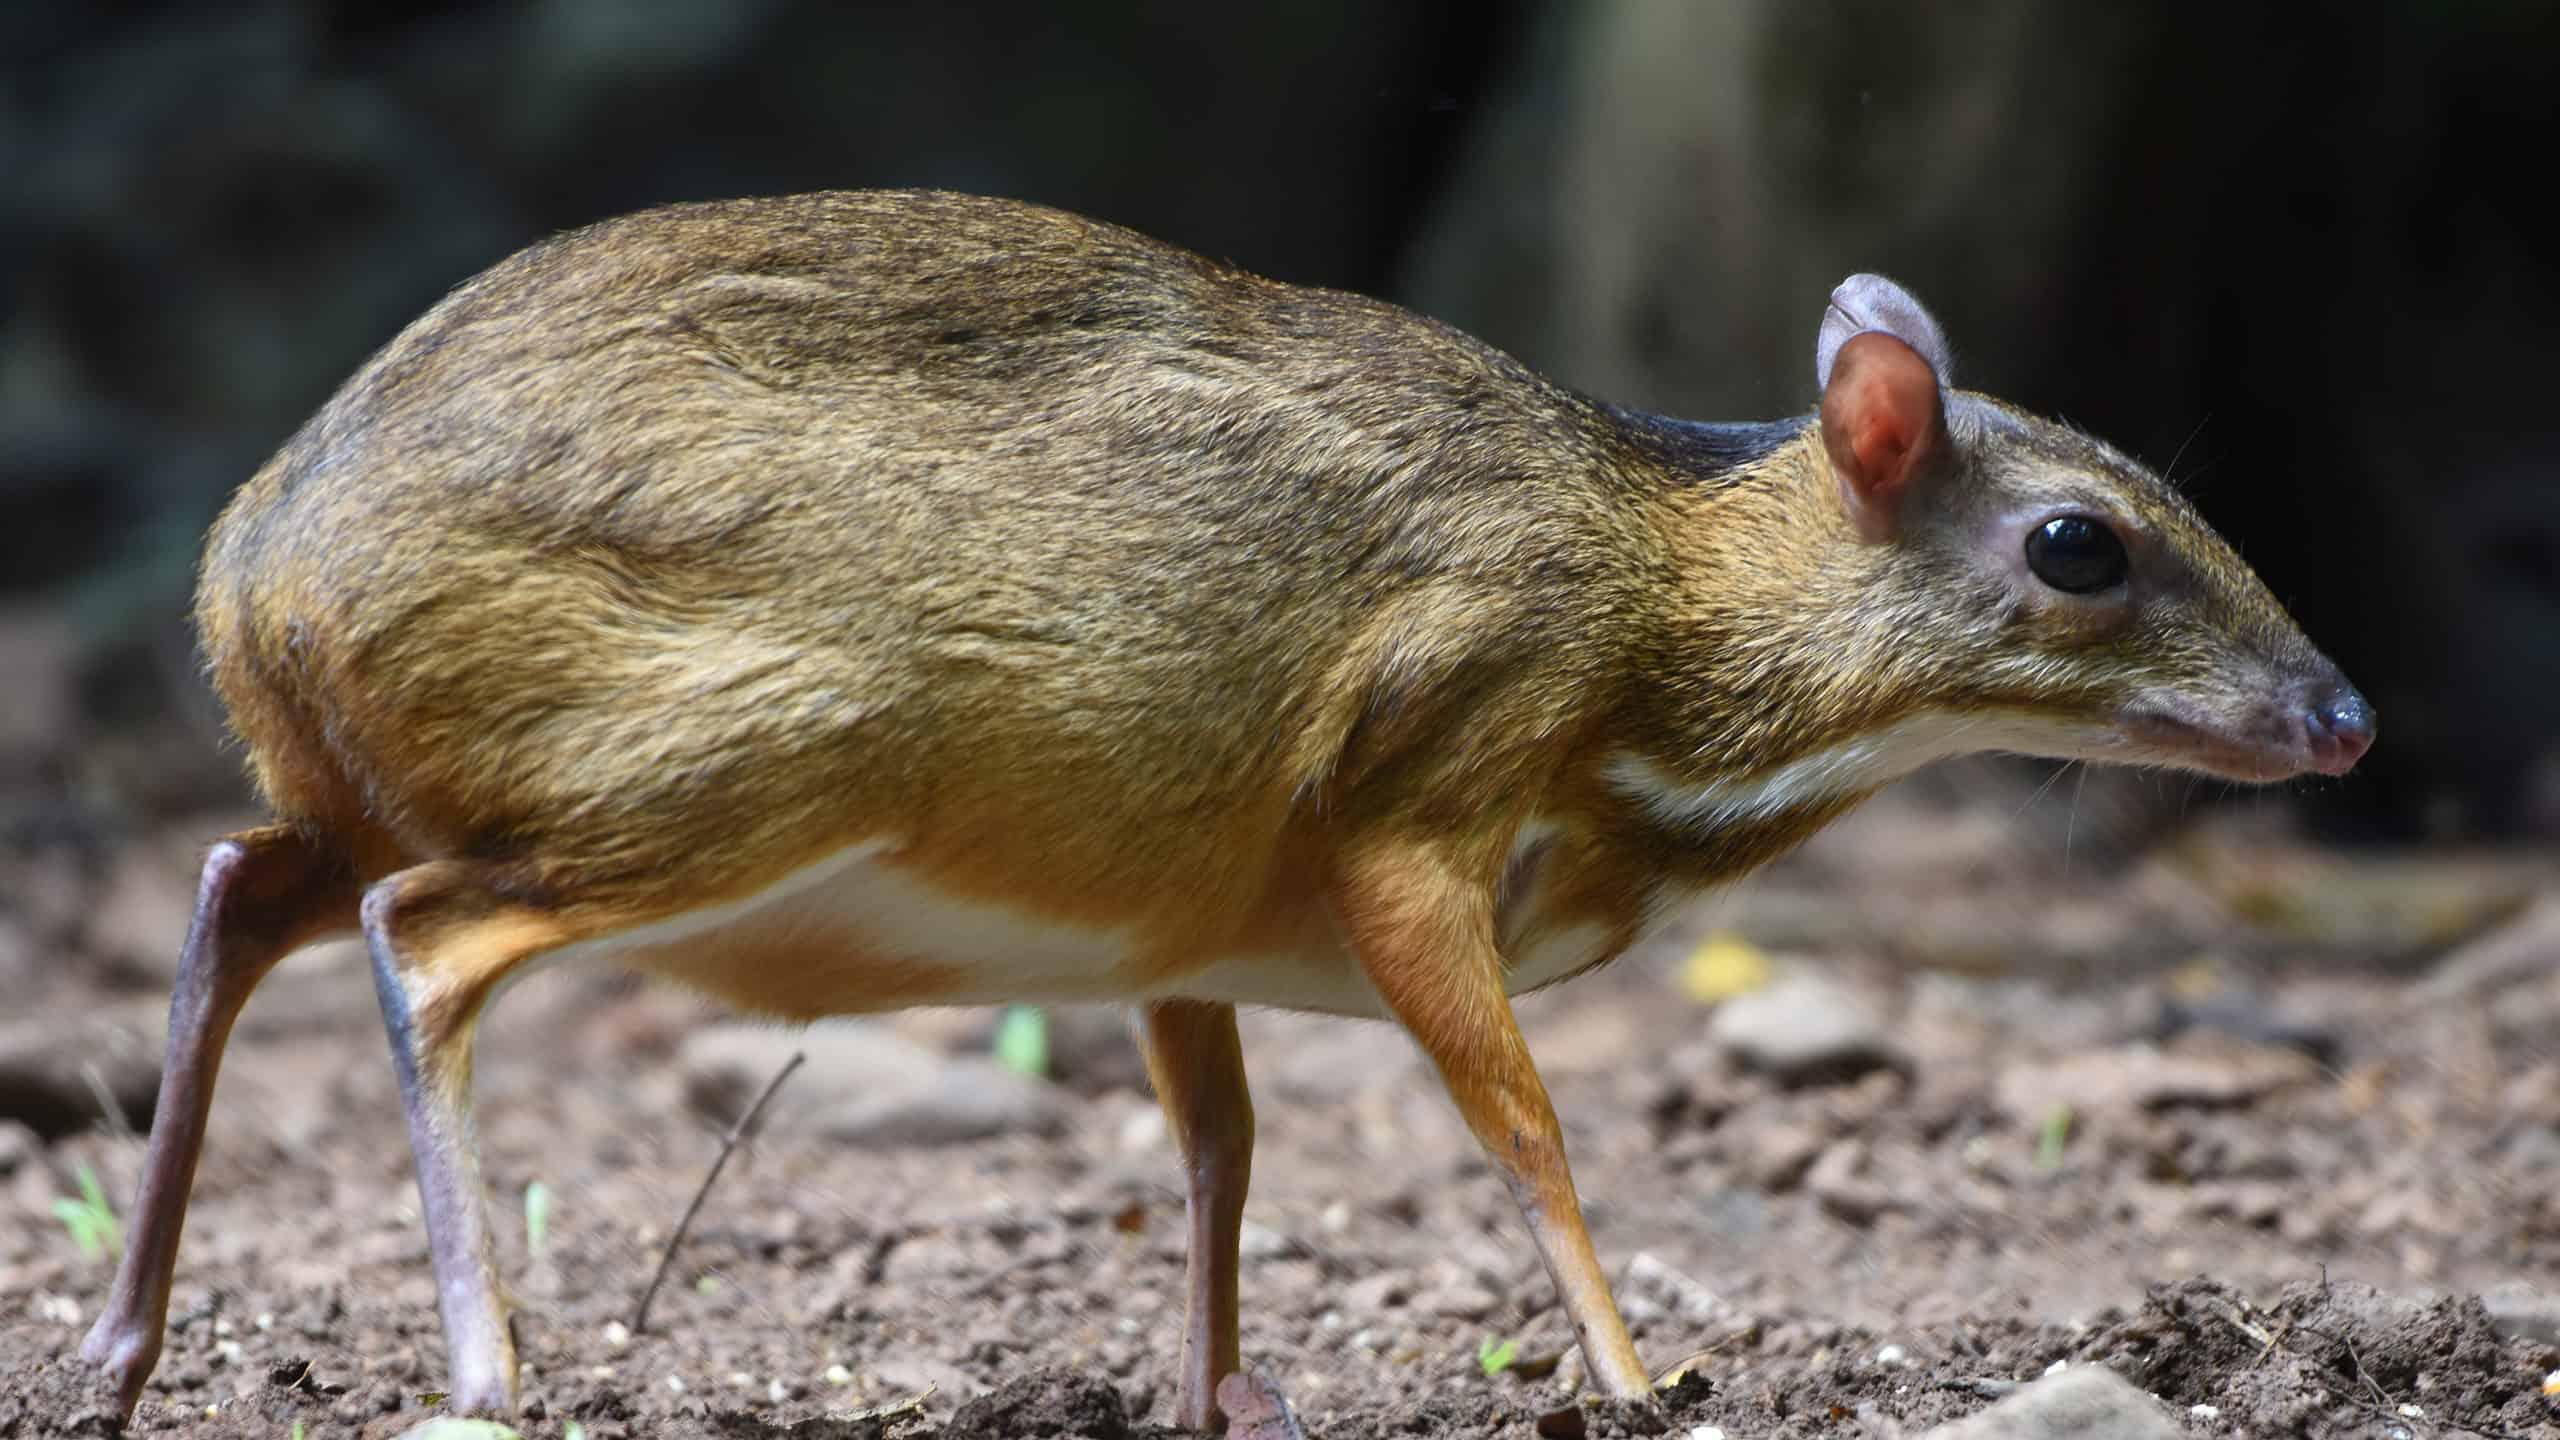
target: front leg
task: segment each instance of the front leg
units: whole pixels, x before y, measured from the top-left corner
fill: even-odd
[[[1438,843],[1414,840],[1371,844],[1348,854],[1335,872],[1333,901],[1354,954],[1389,1010],[1431,1059],[1466,1122],[1508,1183],[1568,1313],[1598,1388],[1614,1398],[1647,1396],[1650,1384],[1608,1288],[1580,1212],[1555,1114],[1510,1007],[1495,930],[1493,882],[1473,876]]]

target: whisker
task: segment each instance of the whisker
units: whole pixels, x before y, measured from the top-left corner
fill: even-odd
[[[2162,471],[2163,480],[2174,488],[2179,485],[2176,475],[2176,467],[2186,451],[2200,434],[2210,420],[2210,412],[2205,412],[2178,447]]]
[[[2063,849],[2063,873],[2067,877],[2070,870],[2073,837],[2076,829],[2076,817],[2085,793],[2085,783],[2090,769],[2085,763],[2074,761],[2074,765],[2079,772],[2072,804],[2066,819],[2065,843]]]
[[[2044,782],[2039,784],[2013,812],[2011,819],[2016,820],[2045,796],[2078,761],[2067,761],[2053,770]]]

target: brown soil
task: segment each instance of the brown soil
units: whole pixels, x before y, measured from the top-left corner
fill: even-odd
[[[1735,1067],[1673,977],[1696,932],[1521,1008],[1564,1117],[1596,1235],[1647,1360],[1697,1375],[1655,1412],[1565,1408],[1578,1359],[1515,1214],[1405,1043],[1384,1028],[1270,1015],[1247,1024],[1261,1127],[1245,1279],[1246,1351],[1322,1440],[1536,1434],[1906,1435],[1979,1409],[2059,1362],[2109,1365],[2207,1435],[2560,1435],[2543,1379],[2560,1361],[2546,1318],[2493,1322],[2476,1297],[2560,1290],[2560,966],[2449,976],[2443,956],[2472,931],[2496,932],[2552,873],[2543,861],[2347,862],[2243,832],[2033,866],[1916,803],[1859,822],[1711,916],[1854,988],[1885,1013],[1902,1063],[1794,1089]],[[780,1131],[744,1151],[713,1194],[645,1336],[617,1333],[719,1141],[670,1059],[694,1002],[604,976],[551,972],[505,997],[480,1045],[483,1145],[528,1374],[526,1434],[903,1437],[1158,1436],[1170,1410],[1184,1228],[1174,1168],[1125,1065],[1086,1064],[1063,1132],[863,1152]],[[233,1048],[179,1267],[174,1334],[133,1429],[207,1436],[390,1435],[430,1414],[443,1363],[398,1107],[363,968],[340,951],[293,962],[256,1002]],[[95,1128],[50,1142],[0,1183],[0,1437],[101,1433],[89,1379],[72,1355],[108,1279],[47,1212],[84,1163],[128,1196],[140,1146]],[[158,1002],[68,965],[31,992],[38,1013],[95,1015]],[[519,1197],[536,1180],[554,1196],[545,1252],[528,1255]],[[1502,1339],[1516,1358],[1488,1376],[1479,1347]],[[963,1045],[963,1029],[928,1016],[914,1030]]]

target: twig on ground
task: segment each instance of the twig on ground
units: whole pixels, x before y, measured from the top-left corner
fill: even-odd
[[[938,1389],[938,1385],[928,1384],[922,1391],[906,1398],[847,1413],[837,1418],[847,1422],[882,1422],[910,1416],[922,1416],[924,1404]]]
[[[2340,1337],[2338,1342],[2344,1350],[2357,1376],[2371,1393],[2377,1405],[2387,1410],[2393,1407],[2393,1403],[2376,1380],[2363,1364],[2353,1345]]]
[[[2344,1337],[2309,1325],[2295,1326],[2304,1333],[2340,1346],[2350,1363],[2356,1378],[2362,1382],[2371,1394],[2373,1406],[2386,1417],[2394,1413],[2395,1404],[2364,1365],[2353,1344]]]
[[[97,1062],[89,1061],[81,1066],[81,1076],[97,1103],[110,1129],[119,1140],[132,1141],[139,1139],[136,1128],[122,1106],[114,1096]]]
[[[645,1333],[651,1305],[663,1282],[681,1244],[732,1153],[749,1136],[770,1100],[794,1071],[805,1061],[805,1052],[794,1051],[725,1136],[718,1153],[669,1238],[654,1273],[640,1301],[630,1328],[634,1334]]]
[[[2258,1326],[2251,1324],[2235,1306],[2224,1304],[2216,1307],[2220,1318],[2258,1345],[2261,1350],[2261,1357],[2277,1344],[2277,1337]]]

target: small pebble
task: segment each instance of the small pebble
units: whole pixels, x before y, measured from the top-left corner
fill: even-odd
[[[1239,1237],[1239,1254],[1242,1259],[1257,1260],[1277,1258],[1289,1255],[1294,1249],[1293,1242],[1280,1233],[1266,1226],[1248,1220],[1241,1223]]]
[[[47,1293],[38,1295],[35,1308],[39,1319],[65,1325],[77,1326],[82,1318],[82,1312],[77,1302],[69,1297]]]
[[[2543,1393],[2547,1396],[2560,1397],[2560,1369],[2554,1369],[2545,1376],[2542,1386]]]
[[[667,1389],[678,1394],[685,1393],[688,1387],[680,1376],[671,1374],[666,1377],[665,1382]]]
[[[1689,1431],[1687,1440],[1727,1440],[1726,1433],[1722,1428],[1714,1425],[1699,1425]]]
[[[213,1327],[213,1334],[217,1337],[228,1337],[234,1333],[234,1327],[228,1319],[216,1318]]]
[[[2057,1360],[2047,1367],[2042,1374],[2048,1377],[2058,1375],[2066,1372],[2069,1366],[2067,1359]]]
[[[605,1380],[613,1378],[616,1372],[614,1367],[609,1364],[596,1364],[590,1368],[589,1374],[594,1379]]]
[[[608,1323],[603,1330],[603,1338],[609,1346],[618,1350],[627,1346],[631,1339],[631,1332],[623,1322],[614,1321]]]
[[[739,1371],[729,1373],[728,1381],[734,1388],[750,1388],[754,1385],[753,1377],[746,1372]]]
[[[1880,1068],[1900,1068],[1901,1060],[1880,1017],[1862,992],[1820,974],[1792,975],[1721,1002],[1707,1023],[1709,1035],[1746,1068],[1761,1071],[1790,1086],[1843,1083]]]
[[[1123,1316],[1115,1321],[1114,1328],[1122,1336],[1134,1336],[1141,1333],[1145,1325],[1135,1316]]]
[[[1353,1213],[1347,1202],[1338,1200],[1328,1204],[1319,1216],[1319,1226],[1326,1234],[1342,1234],[1349,1229]]]
[[[2217,1406],[2205,1403],[2198,1403],[2189,1407],[2188,1413],[2196,1419],[2209,1420],[2218,1418],[2221,1412]]]
[[[1432,1289],[1416,1295],[1412,1302],[1415,1308],[1429,1314],[1470,1322],[1482,1320],[1499,1306],[1499,1297],[1477,1286],[1460,1284]]]
[[[851,1371],[842,1363],[829,1365],[822,1375],[823,1381],[832,1386],[848,1386],[854,1378]]]
[[[272,1330],[275,1322],[275,1317],[272,1312],[260,1312],[254,1319],[254,1327],[261,1332],[267,1332]]]
[[[1543,1440],[1584,1440],[1588,1433],[1588,1418],[1578,1405],[1568,1406],[1540,1415],[1534,1424],[1535,1433]]]
[[[42,1145],[32,1129],[15,1120],[0,1120],[0,1175],[10,1175],[42,1151]]]
[[[1907,1362],[1908,1355],[1906,1348],[1899,1344],[1889,1343],[1879,1348],[1875,1356],[1875,1364],[1887,1366],[1901,1365]]]
[[[1128,1153],[1137,1153],[1152,1150],[1163,1144],[1167,1135],[1167,1124],[1160,1109],[1151,1106],[1144,1110],[1132,1112],[1122,1125],[1118,1139],[1121,1150]]]
[[[778,1405],[786,1403],[789,1398],[789,1391],[778,1378],[768,1381],[766,1388],[766,1397],[769,1404]]]
[[[2405,1418],[2423,1418],[2425,1414],[2423,1407],[2410,1403],[2403,1403],[2398,1408],[2398,1413]]]
[[[223,1363],[238,1364],[242,1361],[244,1354],[243,1348],[237,1340],[221,1340],[216,1343],[215,1350],[217,1359]]]

